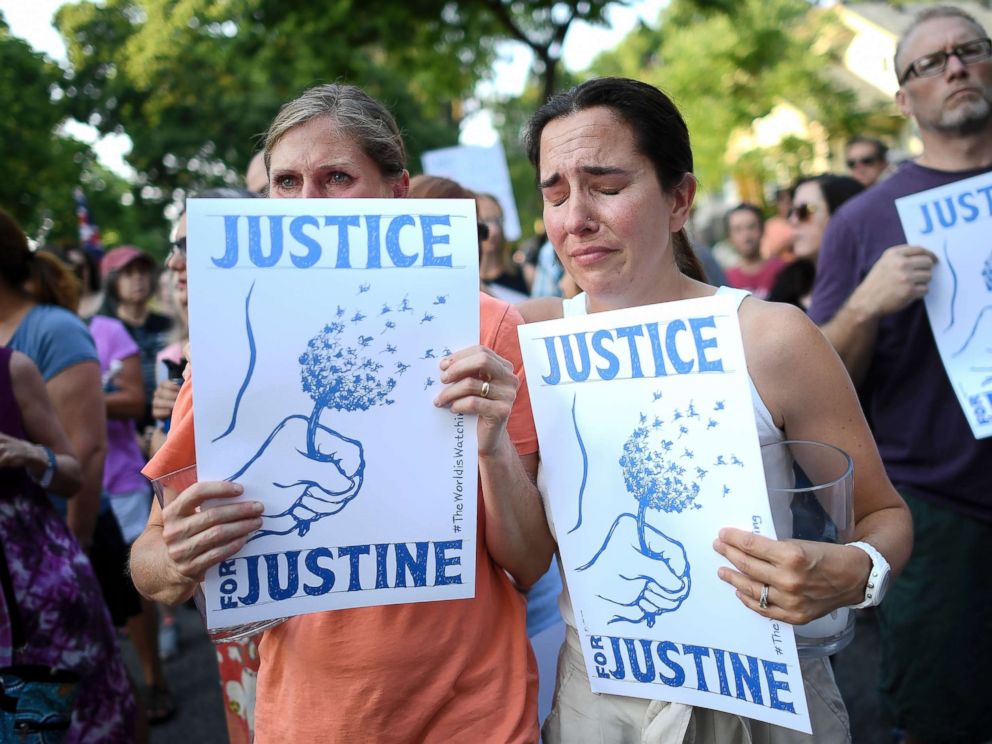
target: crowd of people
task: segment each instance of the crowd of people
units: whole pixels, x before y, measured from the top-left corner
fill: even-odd
[[[733,298],[738,314],[760,443],[799,439],[831,443],[850,454],[855,466],[853,543],[772,540],[730,527],[711,537],[727,564],[718,572],[746,608],[772,620],[802,624],[845,607],[874,607],[881,638],[880,694],[900,742],[980,742],[992,738],[992,712],[985,699],[984,670],[992,658],[992,591],[982,568],[992,552],[992,439],[974,438],[942,364],[923,304],[938,256],[907,242],[894,203],[899,197],[992,172],[992,42],[978,21],[954,6],[922,11],[900,38],[894,61],[900,110],[918,125],[923,154],[896,165],[879,138],[855,136],[844,150],[850,175],[824,173],[775,190],[771,207],[743,202],[725,213],[726,246],[694,246],[687,230],[697,193],[689,131],[673,101],[652,85],[621,78],[594,78],[548,100],[529,118],[523,140],[543,202],[543,233],[515,252],[505,242],[500,201],[435,175],[410,177],[401,129],[385,106],[350,84],[320,84],[281,107],[246,175],[247,189],[216,188],[200,195],[215,198],[458,198],[475,200],[478,218],[480,335],[478,343],[440,359],[438,406],[477,416],[480,486],[474,599],[370,607],[297,615],[254,638],[217,647],[231,741],[590,742],[850,742],[848,715],[827,658],[801,660],[813,735],[710,709],[591,692],[568,592],[557,566],[557,544],[517,335],[520,324],[715,295]],[[172,607],[190,601],[208,569],[238,552],[261,524],[262,504],[233,481],[202,481],[154,499],[149,481],[194,465],[193,364],[187,329],[186,216],[177,219],[165,267],[138,246],[122,245],[102,253],[79,246],[33,250],[20,227],[0,210],[0,712],[1,741],[132,742],[177,712],[161,659],[178,652]],[[132,680],[121,658],[120,636],[134,643],[142,678]]]

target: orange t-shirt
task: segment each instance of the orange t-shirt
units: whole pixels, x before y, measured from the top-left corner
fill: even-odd
[[[485,540],[485,511],[479,491],[475,598],[340,610],[297,616],[263,634],[259,647],[260,660],[255,717],[255,744],[275,742],[473,742],[524,743],[537,741],[537,671],[525,629],[525,601],[487,551]],[[517,311],[505,303],[480,293],[480,341],[512,363],[521,382],[507,429],[519,455],[535,453],[538,447],[517,337],[517,326],[524,322]],[[151,479],[195,463],[191,383],[184,384],[173,412],[172,427],[166,444],[143,471]]]

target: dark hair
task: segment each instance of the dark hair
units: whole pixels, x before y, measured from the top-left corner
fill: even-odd
[[[853,177],[831,174],[823,174],[816,176],[802,178],[797,181],[794,187],[794,191],[801,185],[805,183],[813,183],[818,184],[827,206],[828,215],[833,215],[844,202],[863,191],[865,187]]]
[[[606,107],[632,130],[637,152],[652,161],[660,185],[666,192],[675,189],[693,169],[693,160],[688,129],[683,118],[671,99],[658,89],[643,82],[624,78],[607,77],[590,80],[551,98],[535,112],[526,126],[523,141],[529,159],[539,174],[541,134],[546,125],[554,120],[596,107]],[[705,281],[702,266],[692,250],[686,231],[682,229],[672,235],[672,248],[678,269],[690,278]]]
[[[728,235],[730,226],[729,224],[731,215],[738,212],[748,212],[753,214],[757,219],[761,228],[764,224],[764,215],[759,207],[751,203],[742,202],[727,212],[724,217],[724,224]]]
[[[74,312],[78,306],[80,290],[79,282],[74,273],[54,255],[32,252],[25,234],[10,215],[0,209],[0,279],[11,288],[28,293],[35,302],[60,306]]]
[[[805,310],[805,306],[801,302],[802,298],[808,296],[812,290],[815,278],[816,268],[814,261],[804,258],[797,258],[782,268],[777,275],[767,298],[769,302],[782,302],[792,304]]]
[[[859,144],[868,144],[874,146],[876,153],[876,157],[885,161],[888,153],[888,146],[880,139],[863,135],[856,135],[846,142],[845,150],[849,149],[853,146]]]

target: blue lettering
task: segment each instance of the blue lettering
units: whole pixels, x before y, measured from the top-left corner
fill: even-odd
[[[601,379],[606,380],[612,380],[617,376],[620,366],[618,357],[610,351],[605,348],[604,343],[608,340],[612,340],[611,334],[605,330],[600,330],[593,333],[592,338],[592,346],[594,350],[601,358],[607,362],[607,367],[598,366],[597,371]]]
[[[267,256],[263,253],[261,235],[261,222],[262,216],[251,215],[247,217],[248,223],[249,258],[254,265],[261,268],[266,268],[276,265],[281,258],[283,246],[282,233],[282,216],[270,216],[270,252]]]
[[[778,692],[782,690],[789,693],[790,689],[788,682],[775,679],[775,673],[787,674],[787,669],[786,665],[781,663],[762,660],[762,665],[769,692],[769,706],[774,709],[795,713],[795,708],[793,704],[779,699]]]
[[[397,566],[396,587],[408,587],[406,573],[410,573],[414,587],[421,587],[426,586],[426,578],[428,555],[427,542],[416,542],[416,559],[412,556],[405,543],[396,543],[394,547],[396,554]]]
[[[667,375],[662,346],[658,328],[658,323],[646,323],[654,361],[655,373],[655,377]]]
[[[616,668],[608,673],[615,679],[626,679],[626,674],[620,651],[619,639],[615,637],[609,637],[610,642],[616,666]]]
[[[448,566],[461,566],[461,557],[457,555],[449,557],[445,554],[449,550],[462,551],[462,540],[453,540],[451,541],[434,542],[435,570],[435,586],[441,586],[462,583],[462,577],[460,573],[456,575],[447,575]]]
[[[630,639],[624,639],[624,643],[630,662],[631,670],[634,676],[638,681],[646,683],[655,681],[655,671],[653,659],[650,648],[651,641],[642,639],[640,642],[645,658],[645,665],[642,671],[634,640]]]
[[[713,337],[702,339],[702,328],[716,328],[713,316],[697,318],[691,318],[689,322],[695,343],[700,372],[724,372],[722,360],[709,360],[706,356],[706,350],[712,348],[718,348],[717,338]]]
[[[349,567],[350,571],[348,591],[357,591],[362,589],[360,571],[360,556],[371,554],[369,545],[338,547],[338,557],[347,556],[349,560]]]
[[[746,670],[739,654],[731,651],[729,655],[733,672],[737,698],[746,701],[745,686],[751,695],[752,703],[763,704],[759,673],[758,659],[747,655],[743,656],[747,662]]]
[[[558,385],[561,379],[560,371],[554,345],[555,337],[551,336],[543,339],[544,340],[550,368],[549,374],[541,377],[546,384],[553,385]]]
[[[366,215],[367,239],[368,245],[367,268],[381,268],[381,250],[380,215]]]
[[[618,338],[626,338],[630,352],[632,371],[632,378],[640,378],[644,376],[641,367],[635,337],[639,337],[643,335],[643,331],[641,326],[633,326],[629,327],[616,328],[616,333]]]
[[[920,233],[925,235],[933,232],[934,228],[933,222],[929,213],[928,206],[926,203],[920,205],[923,217],[924,224],[924,228]]]
[[[940,201],[935,201],[934,206],[938,220],[943,227],[948,228],[952,227],[956,222],[956,212],[953,201],[949,196],[944,199],[947,205],[948,213],[945,217]]]
[[[308,571],[315,577],[321,579],[321,583],[315,587],[304,583],[304,592],[310,596],[320,596],[327,593],[333,588],[335,581],[335,576],[332,569],[322,566],[317,562],[321,558],[333,559],[333,555],[330,549],[325,547],[318,547],[308,552],[305,559],[305,565]]]
[[[238,216],[234,215],[224,216],[225,228],[225,252],[223,256],[219,258],[211,258],[212,261],[217,267],[226,269],[231,268],[236,265],[238,259],[239,247],[239,242],[237,226]]]
[[[669,658],[671,653],[678,653],[678,647],[673,643],[669,641],[663,641],[658,644],[657,650],[657,654],[662,664],[672,671],[672,676],[667,676],[662,672],[659,673],[660,678],[666,685],[674,687],[682,687],[685,681],[685,673],[681,665]]]
[[[296,267],[303,269],[308,268],[316,263],[321,255],[321,247],[318,241],[304,232],[304,227],[311,226],[319,229],[319,221],[313,216],[299,216],[290,221],[290,234],[299,244],[307,248],[307,253],[304,255],[290,254],[291,260]]]
[[[325,226],[336,226],[338,234],[337,256],[335,268],[351,268],[350,259],[350,244],[349,227],[360,227],[359,217],[354,215],[345,215],[343,216],[325,216],[324,221]]]
[[[561,336],[560,338],[564,353],[564,357],[567,374],[574,381],[581,382],[586,380],[589,376],[591,369],[588,346],[586,342],[586,333],[582,332],[569,336]],[[580,370],[576,368],[570,339],[574,337],[577,345],[581,366]]]
[[[697,689],[704,692],[709,691],[705,678],[705,673],[702,662],[702,657],[709,657],[710,653],[709,648],[693,645],[683,644],[683,653],[693,656],[696,671],[697,681]]]
[[[387,230],[386,243],[387,251],[393,264],[397,267],[402,268],[411,266],[416,260],[416,255],[408,255],[403,253],[400,247],[399,236],[400,230],[407,226],[413,226],[415,222],[414,218],[410,215],[399,215],[392,220]]]
[[[680,320],[675,320],[670,322],[666,330],[666,348],[674,370],[679,374],[685,374],[691,371],[694,365],[694,361],[690,360],[683,360],[679,355],[676,342],[676,334],[687,329],[684,321]]]
[[[420,219],[423,239],[424,251],[423,266],[452,267],[452,258],[450,254],[442,256],[434,256],[433,245],[447,245],[450,241],[449,235],[435,235],[433,231],[436,225],[450,226],[450,217],[446,215],[422,215]]]
[[[714,648],[713,653],[716,664],[720,691],[720,694],[729,697],[731,694],[728,681],[728,678],[725,666],[725,652],[721,649]]]
[[[958,196],[958,203],[962,210],[962,220],[969,223],[974,221],[979,217],[980,211],[972,201],[973,194],[967,192]]]
[[[992,214],[992,185],[976,189],[977,193],[984,194],[986,198],[988,210],[989,214]]]
[[[283,554],[266,554],[264,558],[267,570],[267,592],[270,599],[278,601],[284,600],[295,596],[299,589],[299,581],[298,562],[301,551],[288,551]],[[279,555],[284,555],[287,563],[287,580],[285,588],[280,585],[279,572]]]
[[[218,572],[220,576],[231,576],[236,575],[236,560],[232,559],[221,561],[218,565]]]
[[[388,588],[387,567],[387,560],[389,544],[375,544],[376,558],[376,576],[375,589],[381,589]]]
[[[260,594],[259,567],[258,565],[260,556],[256,555],[244,557],[246,565],[246,571],[248,579],[248,592],[243,596],[237,599],[243,605],[253,605],[258,601]]]

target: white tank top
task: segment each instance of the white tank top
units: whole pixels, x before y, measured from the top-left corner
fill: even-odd
[[[785,440],[784,432],[775,425],[771,414],[761,398],[749,374],[748,378],[752,395],[753,407],[760,446]],[[564,620],[569,627],[576,628],[563,567],[559,559],[558,563],[562,578],[562,592],[559,598],[559,609]],[[776,482],[783,482],[792,469],[792,461],[787,456],[770,461],[765,459],[765,476],[771,478],[773,473],[777,473]],[[573,317],[587,314],[586,294],[583,292],[570,299],[565,299],[562,304],[564,317]],[[543,467],[539,464],[537,482],[552,536],[557,540],[556,530],[550,507]],[[717,295],[728,295],[737,299],[738,307],[749,292],[739,289],[722,286],[717,289]],[[788,528],[791,534],[791,525],[776,525],[777,532]]]

